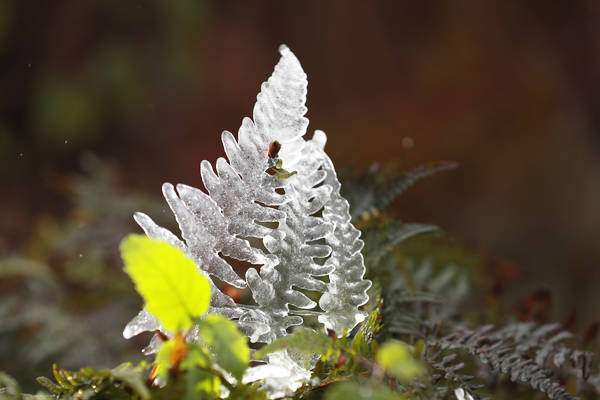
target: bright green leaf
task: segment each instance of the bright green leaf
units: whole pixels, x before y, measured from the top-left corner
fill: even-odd
[[[159,320],[164,328],[171,331],[183,330],[191,327],[193,318],[200,316],[208,310],[211,294],[208,278],[198,271],[193,260],[186,257],[180,250],[165,242],[151,239],[141,235],[130,235],[122,241],[120,248],[122,257],[125,263],[125,271],[135,283],[137,290],[145,300],[145,308]]]
[[[326,400],[405,400],[407,399],[393,392],[384,386],[373,387],[369,385],[363,385],[353,382],[349,382],[345,383],[336,384],[327,391],[324,398]]]
[[[199,334],[200,340],[208,346],[215,356],[218,364],[224,369],[232,374],[235,378],[240,379],[248,365],[250,356],[250,351],[247,342],[247,338],[241,334],[233,322],[219,315],[209,315],[203,320],[199,322]]]
[[[186,343],[188,352],[186,357],[181,363],[180,367],[184,371],[193,369],[198,367],[203,368],[209,368],[211,363],[212,357],[208,350],[197,343]]]
[[[218,398],[220,395],[220,391],[221,381],[219,377],[206,371],[197,368],[193,368],[188,370],[186,378],[186,391],[182,400],[194,400],[202,398],[207,395],[210,398]],[[203,395],[205,396],[198,396]]]
[[[59,385],[55,383],[50,379],[46,377],[42,376],[36,378],[36,381],[43,387],[52,393],[57,394],[61,394],[66,390],[63,388]]]
[[[383,344],[379,349],[376,356],[377,360],[381,367],[402,381],[409,381],[423,374],[424,372],[424,367],[420,362],[414,359],[409,349],[408,345],[398,341],[391,341]]]
[[[197,343],[187,343],[187,355],[180,365],[181,370],[186,371],[186,385],[185,394],[182,400],[194,400],[200,398],[197,394],[203,394],[211,398],[218,398],[220,395],[220,390],[221,382],[220,378],[210,371],[211,369],[212,356],[209,352],[208,349]]]
[[[370,356],[371,354],[370,346],[373,341],[374,334],[379,330],[381,322],[381,307],[376,307],[374,311],[370,315],[367,321],[363,322],[351,343],[352,349],[362,356]]]

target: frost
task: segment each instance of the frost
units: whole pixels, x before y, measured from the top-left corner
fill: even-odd
[[[329,284],[326,291],[320,299],[319,306],[327,313],[318,317],[319,322],[323,323],[327,329],[333,330],[341,337],[345,329],[354,327],[365,319],[366,314],[358,309],[358,306],[365,304],[368,300],[367,290],[372,282],[363,279],[365,271],[364,260],[360,251],[364,244],[360,238],[360,231],[352,225],[348,202],[340,194],[340,186],[332,161],[325,155],[324,169],[327,175],[325,182],[332,187],[333,191],[323,210],[323,218],[336,226],[334,231],[329,233],[326,238],[327,242],[333,249],[331,256],[325,264],[332,266],[332,271],[329,275]],[[325,135],[322,131],[317,131],[315,134]]]
[[[150,331],[160,330],[161,328],[160,324],[157,319],[145,310],[141,310],[127,325],[122,335],[127,339],[128,339],[139,334],[143,332]]]
[[[270,398],[279,398],[290,394],[294,392],[310,379],[312,373],[300,366],[288,355],[287,351],[283,350],[269,355],[267,364],[257,366],[249,368],[243,378],[241,383],[249,383],[259,381],[264,381],[264,388],[268,393]]]
[[[454,393],[457,399],[458,400],[473,400],[473,396],[472,396],[462,388],[458,388],[456,389],[455,389]]]
[[[290,327],[303,324],[305,315],[316,316],[323,327],[334,330],[340,336],[353,328],[366,317],[358,308],[369,300],[366,292],[371,283],[363,278],[365,271],[360,233],[351,223],[348,203],[340,194],[340,186],[333,164],[324,150],[326,134],[317,130],[310,140],[303,139],[309,122],[305,117],[307,78],[298,60],[286,46],[280,46],[281,58],[268,80],[262,84],[253,112],[253,120],[244,118],[236,136],[226,130],[221,136],[227,158],[218,158],[214,167],[206,160],[202,161],[200,171],[206,192],[186,185],[164,183],[163,194],[175,216],[181,232],[181,239],[140,212],[133,217],[149,237],[164,240],[180,249],[193,259],[201,272],[214,279],[210,311],[235,320],[251,342],[269,343],[287,334]],[[270,356],[268,364],[250,369],[253,378],[266,379],[266,385],[275,389],[277,382],[287,384],[284,392],[300,382],[310,378],[310,373],[290,359],[287,353]],[[125,327],[124,336],[128,338],[141,332],[159,329],[158,323],[148,312],[142,311]],[[249,289],[255,304],[239,304],[218,289],[219,281],[236,287]],[[227,260],[236,259],[253,265],[242,278]],[[146,351],[151,352],[156,350],[152,343]],[[306,290],[316,297],[308,298]]]

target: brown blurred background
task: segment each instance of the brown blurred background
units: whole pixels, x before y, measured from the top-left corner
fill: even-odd
[[[189,0],[88,1],[72,0],[39,1],[5,0],[0,2],[0,177],[2,181],[0,217],[0,255],[39,257],[40,226],[49,220],[59,229],[64,219],[72,218],[74,179],[107,164],[113,169],[118,192],[144,192],[159,204],[160,184],[166,180],[200,186],[199,163],[223,155],[219,132],[226,129],[236,133],[243,116],[250,116],[256,95],[278,59],[277,46],[284,42],[296,53],[309,77],[308,110],[309,130],[322,129],[328,133],[328,151],[339,169],[350,166],[363,171],[372,163],[399,159],[406,168],[439,158],[460,162],[459,169],[422,182],[395,204],[398,215],[405,220],[436,223],[474,249],[518,264],[525,273],[525,280],[508,288],[517,298],[539,287],[548,287],[554,294],[555,318],[563,319],[575,307],[581,322],[596,320],[600,296],[600,1],[418,1],[211,1]],[[110,219],[111,207],[100,203],[97,207]],[[45,263],[55,265],[51,250],[45,250]],[[124,205],[123,215],[129,215],[139,204]],[[99,160],[86,164],[85,154],[94,154]],[[123,231],[138,231],[131,223]]]

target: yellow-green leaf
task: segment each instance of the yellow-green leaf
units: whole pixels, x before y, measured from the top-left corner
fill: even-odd
[[[377,361],[381,367],[402,381],[409,381],[423,374],[425,370],[422,364],[414,358],[410,351],[409,346],[399,341],[390,341],[383,344],[379,349],[376,356]]]
[[[122,257],[125,263],[125,271],[131,278],[135,284],[137,290],[145,301],[145,308],[159,320],[164,328],[171,331],[183,330],[191,327],[193,318],[200,316],[208,310],[211,295],[209,281],[196,267],[194,261],[185,256],[182,251],[163,241],[153,240],[141,235],[130,235],[122,241],[120,248]]]
[[[195,400],[205,398],[219,398],[221,393],[220,389],[221,385],[221,381],[219,377],[208,372],[197,368],[192,368],[187,372],[186,381],[186,390],[182,400]]]
[[[247,338],[240,333],[235,323],[219,315],[208,315],[199,325],[199,338],[208,346],[215,356],[218,364],[224,369],[232,374],[235,378],[240,379],[248,365],[250,356],[250,351],[247,342]]]
[[[332,386],[325,394],[324,399],[327,400],[407,400],[405,397],[392,391],[383,385],[375,387],[354,382],[344,382]]]

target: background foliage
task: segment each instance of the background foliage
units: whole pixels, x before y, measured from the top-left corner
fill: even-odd
[[[438,224],[464,240],[467,246],[519,264],[529,281],[513,286],[513,298],[525,296],[533,283],[550,289],[556,299],[556,318],[562,318],[575,308],[582,326],[595,318],[592,305],[600,301],[595,287],[600,278],[600,252],[594,235],[600,219],[596,209],[600,201],[599,93],[600,89],[599,14],[595,0],[544,2],[489,2],[440,0],[425,4],[403,1],[377,1],[349,6],[342,1],[292,3],[194,0],[171,2],[144,0],[138,2],[57,0],[50,2],[3,0],[0,9],[0,172],[3,185],[0,214],[0,254],[22,253],[34,225],[43,217],[62,218],[69,210],[67,183],[70,174],[81,171],[81,155],[90,152],[110,161],[118,170],[118,184],[153,194],[165,180],[199,186],[198,164],[203,158],[213,162],[221,147],[218,135],[222,129],[238,129],[241,115],[249,115],[257,87],[278,57],[273,49],[286,42],[302,60],[310,81],[309,119],[317,121],[335,145],[327,150],[338,167],[353,165],[362,173],[374,160],[383,164],[399,157],[407,169],[428,160],[451,159],[464,166],[438,183],[426,182],[399,201],[404,219]]]
[[[37,390],[33,377],[51,374],[51,361],[74,370],[84,365],[110,369],[125,359],[136,362],[142,357],[137,351],[148,338],[129,344],[118,335],[128,317],[138,309],[139,300],[121,271],[117,250],[119,238],[136,229],[130,218],[135,209],[145,209],[154,216],[164,215],[162,202],[139,193],[155,193],[162,182],[175,180],[198,185],[198,161],[219,154],[218,130],[238,127],[240,115],[248,115],[252,97],[275,59],[275,46],[287,42],[302,59],[310,80],[310,119],[319,121],[331,139],[328,150],[338,166],[354,165],[360,177],[375,159],[383,164],[400,157],[406,170],[428,159],[453,159],[462,165],[457,171],[420,184],[391,206],[404,220],[435,223],[452,234],[415,238],[393,249],[394,257],[405,260],[401,272],[419,270],[410,286],[429,284],[445,293],[463,293],[449,289],[448,281],[462,289],[463,269],[469,270],[470,292],[482,301],[462,305],[474,319],[484,300],[486,318],[514,315],[523,320],[562,321],[569,329],[583,334],[596,315],[599,251],[596,236],[600,205],[599,104],[598,11],[595,1],[506,3],[437,1],[426,5],[412,2],[380,1],[351,6],[336,1],[295,3],[190,1],[167,2],[71,1],[40,2],[7,0],[0,2],[0,175],[3,182],[0,212],[0,316],[0,338],[0,368],[17,377],[26,390]],[[442,278],[433,279],[448,264],[455,263]],[[393,330],[413,329],[402,320]],[[388,277],[394,266],[378,266]],[[164,226],[174,222],[165,214]],[[433,260],[425,256],[436,248]],[[97,154],[102,163],[87,156]]]
[[[251,360],[258,360],[275,351],[288,350],[308,364],[315,359],[314,380],[303,385],[295,394],[296,398],[355,399],[369,398],[392,399],[446,399],[450,397],[485,398],[529,399],[542,393],[553,399],[597,399],[600,392],[598,364],[591,353],[598,348],[597,323],[578,335],[567,331],[573,324],[546,324],[551,315],[546,294],[537,292],[508,312],[500,287],[515,278],[508,273],[495,278],[485,273],[486,265],[482,258],[469,253],[444,233],[419,224],[403,223],[376,206],[376,196],[383,188],[399,196],[416,180],[415,175],[405,171],[385,180],[373,172],[358,179],[346,178],[344,187],[349,199],[359,199],[365,211],[353,221],[362,228],[367,275],[373,282],[370,292],[370,302],[364,307],[371,315],[350,337],[337,338],[335,334],[302,329],[254,351]],[[151,372],[144,362],[135,367],[130,362],[111,369],[98,370],[87,367],[71,371],[53,366],[54,381],[40,376],[37,380],[48,392],[61,399],[97,399],[109,397],[126,399],[195,398],[201,393],[210,398],[218,398],[223,383],[233,398],[264,399],[266,394],[261,387],[240,382],[250,350],[232,322],[215,315],[197,321],[200,343],[186,344],[184,338],[192,320],[202,315],[207,307],[206,278],[199,275],[182,253],[164,243],[153,242],[140,235],[132,235],[120,245],[126,272],[132,277],[147,306],[155,310],[158,318],[178,333],[165,339]],[[26,304],[30,309],[14,310],[23,294],[16,291],[2,300],[3,335],[19,350],[29,349],[30,359],[16,353],[8,368],[32,362],[31,357],[57,358],[74,355],[85,365],[99,362],[89,352],[101,335],[83,330],[82,317],[51,302]],[[16,276],[27,297],[37,284],[58,285],[44,265],[27,259],[3,260],[2,271],[9,277]],[[9,375],[1,375],[0,395],[9,399],[21,398],[19,385]],[[173,285],[164,285],[166,272],[179,276],[191,275]],[[182,293],[204,294],[190,307]],[[31,311],[44,313],[44,319],[29,318]],[[23,334],[33,334],[26,345],[19,343]],[[46,399],[52,396],[39,391],[35,398]],[[160,295],[146,288],[162,287]],[[238,379],[231,381],[223,370]],[[126,352],[117,355],[123,362]]]

